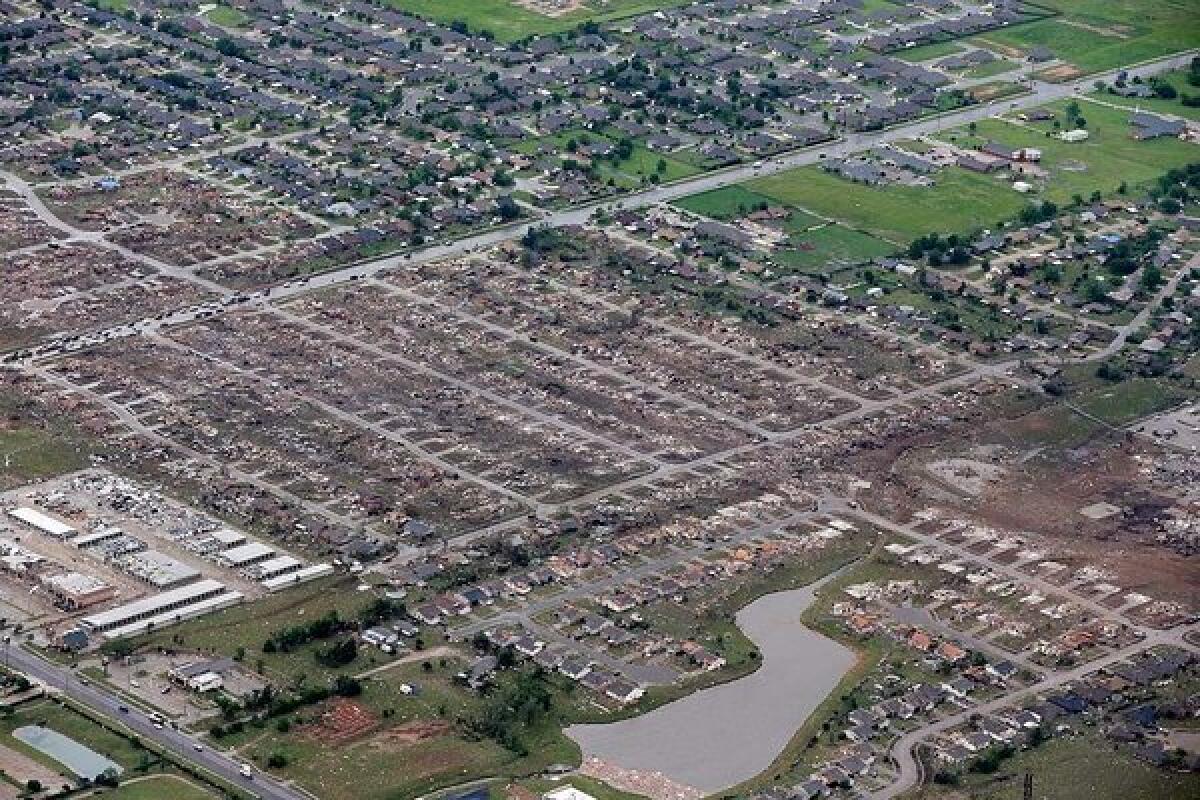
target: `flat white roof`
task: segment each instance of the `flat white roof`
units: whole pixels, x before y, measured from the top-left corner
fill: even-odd
[[[199,570],[167,554],[154,550],[146,550],[126,555],[123,560],[127,570],[154,585],[165,587],[184,582],[200,576]]]
[[[220,529],[209,534],[213,539],[227,547],[241,544],[247,540],[246,535],[230,529]]]
[[[75,537],[71,540],[74,545],[83,548],[102,541],[119,537],[124,534],[120,529],[110,528],[109,529],[81,535]]]
[[[270,556],[275,552],[273,548],[259,542],[249,542],[249,543],[224,551],[220,556],[233,566],[241,565]]]
[[[218,592],[224,589],[224,584],[212,579],[204,579],[188,585],[144,598],[94,614],[88,615],[82,618],[83,623],[94,628],[110,625],[143,614],[149,614],[177,603],[184,602],[212,592]]]
[[[279,555],[258,563],[249,568],[250,572],[257,573],[259,576],[270,577],[286,570],[291,570],[297,567],[303,566],[303,562],[290,555],[284,554]]]
[[[194,618],[239,603],[245,599],[242,593],[235,591],[227,591],[218,595],[178,609],[171,610],[155,616],[139,620],[130,624],[102,632],[105,638],[112,639],[143,632],[152,628],[160,629],[181,621]]]
[[[20,507],[9,511],[11,516],[52,536],[63,537],[75,533],[77,529],[30,507]]]
[[[570,785],[568,785],[545,793],[541,796],[546,800],[597,800],[593,796]]]
[[[91,592],[110,588],[106,582],[97,577],[77,572],[69,572],[47,576],[43,582],[57,588],[65,594],[86,594]]]
[[[292,586],[322,577],[333,572],[333,566],[327,563],[322,563],[303,568],[299,570],[281,575],[261,581],[261,585],[270,591],[274,591]]]

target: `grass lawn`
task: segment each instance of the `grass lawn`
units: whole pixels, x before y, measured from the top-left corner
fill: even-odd
[[[1003,762],[999,772],[990,776],[965,773],[962,785],[955,787],[931,786],[909,795],[914,800],[935,800],[968,796],[976,800],[1020,800],[1023,792],[1023,776],[1027,771],[1034,775],[1034,797],[1038,800],[1157,800],[1161,798],[1200,797],[1200,774],[1183,775],[1146,765],[1095,736],[1050,741],[1033,750],[1022,752]]]
[[[948,167],[937,174],[935,187],[901,186],[874,187],[851,182],[813,165],[754,180],[746,185],[749,189],[783,203],[810,210],[815,213],[840,220],[850,226],[892,243],[902,244],[930,232],[952,233],[990,227],[1017,214],[1027,201],[996,178],[974,174],[956,167]]]
[[[940,58],[962,52],[964,48],[952,41],[944,41],[897,51],[894,55],[906,61],[917,63]]]
[[[553,18],[524,8],[509,0],[389,0],[391,7],[444,23],[464,21],[472,32],[483,30],[491,31],[501,41],[511,42],[534,35],[559,32],[571,29],[586,21],[604,22],[656,11],[660,9],[684,4],[687,0],[591,0],[583,8]]]
[[[1081,113],[1085,119],[1090,136],[1084,143],[1067,143],[1046,134],[1052,131],[1052,122],[1018,124],[1009,121],[990,119],[978,122],[975,131],[976,141],[991,139],[1012,147],[1032,147],[1042,150],[1042,167],[1050,173],[1043,196],[1060,204],[1070,201],[1075,193],[1087,198],[1095,189],[1110,195],[1125,181],[1131,188],[1149,184],[1169,169],[1200,160],[1200,147],[1168,137],[1147,141],[1136,141],[1129,136],[1128,113],[1123,110],[1081,102]],[[1065,128],[1064,104],[1054,104],[1048,107],[1058,114]],[[945,133],[941,138],[963,140],[964,130]]]
[[[974,39],[980,43],[994,43],[1004,48],[1016,48],[1024,52],[1037,45],[1047,46],[1056,57],[1072,63],[1088,73],[1130,64],[1195,47],[1200,38],[1200,18],[1193,0],[1044,0],[1038,5],[1058,11],[1062,16],[1015,25],[980,35]]]
[[[262,653],[261,649],[268,636],[285,628],[316,619],[335,609],[342,619],[353,620],[359,610],[368,605],[374,595],[355,591],[356,579],[340,576],[310,583],[174,626],[170,629],[136,638],[128,643],[136,649],[149,647],[184,648],[208,651],[233,657],[243,648],[247,665],[253,669],[257,661],[262,660],[265,675],[276,680],[288,680],[303,673],[311,683],[327,680],[338,674],[354,674],[381,664],[386,657],[373,648],[364,648],[354,663],[339,669],[331,669],[318,664],[313,656],[315,651],[344,636],[308,643],[290,652]]]
[[[1164,381],[1137,378],[1115,384],[1106,383],[1087,375],[1071,379],[1084,387],[1069,393],[1066,399],[1079,408],[1113,426],[1125,426],[1141,418],[1173,406],[1187,396],[1185,391]],[[1015,420],[1009,429],[1021,442],[1030,446],[1047,445],[1064,448],[1081,446],[1097,436],[1113,433],[1109,428],[1068,408],[1061,402]]]
[[[204,16],[212,24],[227,28],[237,28],[245,26],[249,21],[249,17],[241,11],[230,6],[222,5],[218,5],[208,11]]]
[[[801,271],[827,271],[889,255],[896,251],[895,245],[861,232],[836,224],[828,224],[810,231],[792,234],[793,248],[776,252],[776,260],[782,264]]]
[[[837,224],[828,224],[825,220],[794,207],[783,225],[794,245],[774,253],[774,258],[781,267],[803,272],[823,272],[894,253],[895,245],[865,233]],[[674,204],[688,211],[724,221],[734,220],[765,204],[779,206],[778,200],[736,184],[676,200]]]
[[[0,429],[0,487],[40,480],[54,475],[81,469],[87,465],[87,454],[83,447],[67,439],[34,428],[17,428],[13,429]]]
[[[127,769],[131,769],[141,763],[144,757],[156,760],[148,751],[136,747],[130,739],[111,731],[72,709],[46,700],[19,707],[15,713],[0,718],[0,735],[4,736],[4,744],[9,748],[21,751],[39,762],[59,771],[66,772],[66,767],[55,760],[11,736],[13,730],[28,725],[41,725],[56,731],[101,754]]]
[[[594,162],[602,176],[614,178],[618,184],[625,188],[636,188],[643,185],[643,178],[657,174],[661,183],[692,176],[705,171],[701,166],[681,160],[670,155],[657,153],[635,142],[630,157],[615,163],[606,158],[597,158]],[[535,139],[522,141],[513,149],[531,155],[544,146],[553,147],[561,158],[574,158],[567,145],[573,141],[580,144],[606,142],[617,143],[618,137],[588,130],[574,129]],[[666,166],[660,172],[658,166],[660,161]]]
[[[1166,409],[1185,399],[1186,393],[1160,381],[1152,379],[1136,378],[1112,385],[1101,386],[1074,399],[1076,405],[1089,413],[1114,425],[1123,426],[1143,417]]]
[[[996,60],[980,65],[965,72],[965,77],[970,78],[986,78],[1012,71],[1020,68],[1021,64],[1005,59],[996,59]]]
[[[1190,107],[1182,104],[1181,99],[1182,94],[1200,95],[1200,88],[1189,85],[1186,72],[1182,70],[1163,73],[1158,76],[1160,80],[1173,86],[1179,95],[1173,99],[1165,99],[1157,97],[1145,98],[1124,98],[1106,91],[1092,92],[1088,97],[1101,102],[1126,108],[1171,115],[1194,120],[1200,120],[1200,107]]]
[[[679,160],[668,155],[654,152],[640,144],[635,144],[631,156],[613,167],[609,162],[601,161],[601,171],[613,171],[620,182],[623,176],[633,180],[635,185],[640,185],[642,177],[657,174],[661,182],[667,182],[699,174],[704,171],[701,167]],[[665,164],[665,169],[661,171],[657,170],[660,161]]]
[[[749,190],[744,185],[735,185],[707,191],[675,200],[673,204],[687,211],[720,220],[727,221],[744,215],[764,203],[770,204],[776,201],[769,197]]]
[[[314,724],[324,706],[303,709],[290,716],[291,729],[280,733],[272,723],[261,729],[249,727],[244,733],[220,740],[221,747],[235,747],[239,756],[264,768],[271,754],[285,757],[287,765],[270,770],[284,779],[293,780],[324,800],[383,800],[417,796],[436,788],[482,778],[533,774],[556,762],[578,762],[579,752],[552,721],[523,736],[530,755],[522,758],[489,740],[470,740],[458,734],[451,721],[480,707],[479,696],[453,684],[453,677],[462,667],[462,660],[433,658],[428,671],[416,663],[402,665],[364,681],[364,693],[354,701],[375,714],[380,723],[376,731],[345,743],[329,744],[316,735]],[[406,696],[398,689],[402,682],[419,688],[417,694]]]
[[[155,775],[124,783],[115,789],[99,791],[88,796],[108,800],[194,800],[214,800],[216,795],[185,779],[171,775]]]

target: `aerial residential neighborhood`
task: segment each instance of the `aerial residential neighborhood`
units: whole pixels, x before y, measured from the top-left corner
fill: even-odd
[[[818,800],[1172,800],[1200,795],[1200,4],[1179,0],[0,0],[0,800]]]

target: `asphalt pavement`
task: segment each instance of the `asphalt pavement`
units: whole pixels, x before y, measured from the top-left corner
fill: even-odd
[[[198,738],[165,724],[158,723],[144,712],[122,700],[107,690],[80,678],[71,668],[55,664],[16,644],[7,647],[6,659],[10,666],[46,684],[48,691],[61,694],[99,714],[121,723],[144,740],[152,742],[184,762],[196,765],[264,800],[311,800],[308,794],[284,784],[256,769],[252,769],[252,777],[248,779],[241,774],[242,763],[200,743]]]

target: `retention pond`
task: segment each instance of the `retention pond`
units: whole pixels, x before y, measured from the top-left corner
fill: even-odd
[[[813,711],[829,695],[856,660],[853,651],[801,624],[801,615],[812,604],[817,584],[764,596],[744,607],[735,617],[741,630],[757,645],[762,657],[760,668],[746,677],[697,692],[637,717],[613,723],[572,726],[565,732],[580,745],[585,759],[594,758],[620,769],[662,774],[675,783],[709,794],[731,787],[766,770]]]

